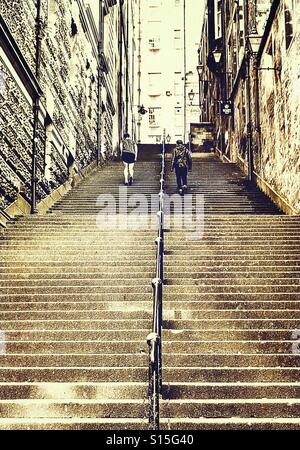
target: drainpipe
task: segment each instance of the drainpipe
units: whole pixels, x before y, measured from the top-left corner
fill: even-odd
[[[260,115],[260,107],[259,90],[260,92],[259,85],[259,73],[257,55],[258,54],[254,54],[254,62],[253,60],[254,68],[254,79],[255,101],[255,125],[256,139],[255,144],[257,149],[257,153],[259,156],[260,172],[260,174],[262,170],[261,149],[261,136]]]
[[[141,0],[138,0],[138,107],[142,106],[141,105]],[[137,142],[140,143],[141,141],[141,115],[142,114],[138,113],[137,130],[138,134],[137,138]]]
[[[103,7],[102,0],[99,0],[99,22],[98,27],[99,25],[98,46],[98,87],[97,85],[98,91],[98,103],[97,126],[97,153],[96,157],[97,161],[97,166],[99,166],[101,161],[101,109],[102,105],[101,92],[102,85],[101,80],[102,73],[101,66],[101,53],[103,49]]]
[[[246,0],[245,5],[245,19],[246,41],[246,52],[245,56],[246,72],[246,91],[247,113],[247,159],[248,167],[247,172],[249,181],[253,181],[253,125],[252,121],[251,88],[251,52],[249,38],[250,29],[249,26],[249,0]]]
[[[227,58],[226,47],[227,49],[226,42],[226,25],[225,21],[226,15],[225,7],[225,3],[223,0],[222,5],[222,17],[221,22],[222,44],[222,54],[223,62],[222,60],[223,69],[220,78],[221,101],[227,101]],[[224,119],[220,105],[219,111],[220,115],[220,150],[222,156],[225,152],[225,126]]]
[[[126,62],[126,81],[125,79],[126,87],[126,108],[125,127],[126,133],[128,133],[129,119],[129,56],[128,52],[129,44],[129,8],[130,2],[127,2],[126,9],[126,39],[125,44]]]
[[[183,28],[184,37],[183,35],[184,55],[184,105],[184,127],[183,140],[185,145],[186,139],[186,128],[187,122],[186,124],[187,118],[187,81],[186,77],[187,75],[186,73],[187,69],[186,48],[186,0],[184,0],[183,3]]]
[[[37,175],[37,160],[38,126],[39,120],[40,102],[40,98],[38,95],[33,102],[33,128],[32,151],[32,156],[31,179],[31,208],[30,210],[31,214],[37,213],[37,184],[38,180]],[[36,38],[35,61],[35,75],[38,82],[40,81],[41,57],[42,28],[41,7],[41,0],[36,0],[36,18],[35,22],[36,30]]]
[[[123,120],[123,103],[122,99],[123,93],[123,84],[122,86],[123,80],[123,38],[122,34],[123,28],[123,16],[122,12],[123,4],[123,0],[119,0],[119,59],[120,63],[119,72],[119,109],[118,113],[119,117],[119,141],[120,143],[123,136],[122,124]]]

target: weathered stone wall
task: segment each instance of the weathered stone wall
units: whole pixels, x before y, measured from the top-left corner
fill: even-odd
[[[295,33],[291,45],[287,51],[286,48],[283,5],[279,10],[270,34],[270,41],[267,45],[261,61],[261,67],[282,67],[282,71],[260,71],[260,93],[261,147],[261,169],[259,174],[274,190],[278,194],[285,199],[290,206],[300,212],[300,106],[299,102],[300,82],[300,32],[299,28],[300,14],[300,4],[295,9],[294,21]]]
[[[37,175],[38,179],[37,194],[38,202],[69,177],[72,166],[83,168],[95,158],[97,138],[97,45],[82,0],[44,0],[42,4],[42,47],[40,84],[43,92],[41,104],[37,139]],[[0,146],[0,207],[4,208],[16,198],[18,192],[22,192],[26,199],[30,200],[31,157],[33,128],[32,100],[26,92],[26,86],[21,85],[21,81],[7,62],[5,55],[1,53],[0,80],[1,121]],[[36,64],[35,57],[36,40],[35,33],[36,4],[34,0],[1,0],[0,5],[0,12],[31,70],[35,73]]]
[[[230,159],[235,162],[239,163],[242,166],[247,163],[247,135],[246,112],[246,84],[244,79],[240,78],[239,82],[236,89],[235,94],[233,98],[233,116],[230,121],[231,126],[228,131],[229,137],[229,141]]]
[[[32,123],[33,117],[31,99],[22,91],[7,67],[0,57],[0,71],[1,75],[0,86],[0,101],[1,105],[0,112],[0,207],[5,208],[16,199],[18,192],[21,190],[29,194],[30,190],[31,158]]]

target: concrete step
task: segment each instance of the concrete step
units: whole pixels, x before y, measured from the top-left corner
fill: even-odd
[[[105,283],[105,287],[118,285],[125,286],[136,286],[137,284],[140,286],[147,286],[151,280],[151,274],[149,277],[145,276],[137,276],[133,275],[132,277],[119,274],[119,277],[99,276],[92,278],[69,278],[67,277],[63,278],[43,277],[42,279],[38,279],[35,284],[33,278],[22,280],[15,278],[12,280],[7,280],[3,279],[1,283],[0,292],[4,287],[15,289],[19,287],[24,287],[24,293],[27,289],[31,289],[29,285],[36,285],[40,289],[55,287],[62,290],[68,287],[72,288],[89,286],[90,290],[94,287],[101,287]],[[78,292],[80,292],[79,288]]]
[[[166,292],[175,294],[181,293],[182,295],[186,293],[190,295],[194,293],[198,293],[202,291],[206,293],[215,293],[219,294],[226,293],[238,294],[243,293],[252,293],[257,295],[265,293],[267,294],[284,293],[300,293],[300,286],[294,282],[287,284],[271,283],[270,281],[264,285],[260,279],[255,284],[250,282],[250,280],[245,280],[244,283],[238,284],[239,283],[224,284],[220,285],[204,283],[203,281],[190,285],[189,284],[183,285],[167,285],[165,288]]]
[[[141,293],[142,296],[148,293],[152,293],[152,287],[149,279],[149,285],[141,286],[137,286],[136,283],[130,283],[129,280],[121,285],[117,283],[110,285],[98,283],[98,285],[92,286],[88,284],[80,286],[62,286],[58,285],[54,286],[44,286],[40,284],[35,286],[29,286],[0,287],[0,299],[7,295],[19,295],[19,298],[24,298],[25,295],[34,295],[34,294],[42,296],[55,294],[57,295],[61,295],[65,294],[65,298],[72,298],[73,295],[77,296],[84,293],[90,297],[91,295],[116,294],[120,294],[125,300],[127,296],[135,294],[138,301],[138,297]],[[130,292],[130,294],[126,294],[126,292]]]
[[[123,366],[132,368],[137,367],[148,367],[148,356],[146,353],[132,354],[120,354],[116,353],[108,354],[87,354],[83,353],[61,354],[55,354],[51,355],[26,353],[20,354],[16,353],[12,354],[9,353],[5,355],[0,355],[0,367],[4,367],[8,366],[13,367],[80,367],[110,367],[114,368]]]
[[[8,367],[0,367],[0,382],[57,382],[106,382],[147,382],[148,378],[148,368],[140,367],[137,366],[133,368],[124,366],[120,367],[84,367],[27,367],[20,367],[16,368],[7,366]]]
[[[41,340],[21,340],[5,341],[5,350],[6,354],[40,354],[49,355],[65,353],[66,354],[82,353],[87,354],[131,354],[136,355],[143,354],[147,354],[148,350],[145,335],[144,338],[136,341],[113,341],[109,340],[100,342],[96,340],[87,339],[86,341],[82,340],[70,340],[66,341],[50,340],[45,341]],[[135,380],[139,382],[143,380]],[[26,368],[24,365],[24,371]],[[44,381],[42,379],[38,381]],[[59,381],[64,381],[63,379]]]
[[[148,308],[143,303],[139,303],[132,309],[132,302],[126,306],[126,302],[122,307],[114,309],[111,307],[107,307],[107,303],[94,304],[94,309],[89,301],[78,304],[75,302],[66,302],[60,303],[54,302],[16,303],[11,303],[1,304],[0,313],[1,320],[30,320],[90,320],[92,319],[102,321],[107,323],[107,318],[111,319],[111,327],[116,322],[122,329],[122,323],[128,322],[137,323],[143,323],[143,321],[148,321],[152,319],[152,304],[148,303]]]
[[[295,276],[277,277],[275,273],[271,276],[267,277],[263,277],[263,273],[259,277],[254,276],[248,277],[233,275],[229,278],[223,277],[218,278],[216,277],[206,277],[206,278],[199,276],[200,277],[171,278],[169,275],[165,282],[169,286],[181,286],[185,288],[187,286],[213,286],[218,285],[218,287],[229,286],[249,286],[247,285],[260,286],[264,285],[271,286],[275,285],[278,286],[296,286],[300,284],[300,276],[295,274],[291,274]]]
[[[261,318],[249,318],[247,313],[245,317],[237,319],[232,318],[224,319],[209,319],[203,320],[199,319],[185,320],[164,320],[163,324],[163,328],[166,329],[178,331],[183,330],[189,330],[193,329],[198,330],[212,329],[221,330],[241,330],[264,329],[274,329],[278,330],[283,329],[287,330],[299,328],[300,330],[300,313],[298,318],[294,317],[290,319],[284,318],[286,319],[275,318],[271,319]],[[275,315],[277,311],[275,311]],[[0,317],[1,319],[1,312]]]
[[[184,353],[167,353],[163,355],[163,362],[167,367],[172,367],[173,365],[183,367],[198,367],[200,364],[209,367],[222,367],[226,368],[235,367],[267,367],[271,368],[288,367],[300,367],[300,354],[257,354],[253,353],[245,354],[229,354],[227,353],[214,355],[206,353]]]
[[[38,283],[42,280],[47,283],[54,280],[61,282],[67,280],[71,280],[75,283],[81,280],[92,282],[108,279],[113,280],[122,278],[122,280],[129,279],[134,279],[146,284],[154,277],[153,271],[138,272],[131,267],[132,273],[128,273],[128,267],[117,268],[119,273],[103,272],[103,266],[98,272],[68,273],[69,272],[61,273],[55,272],[33,273],[16,272],[6,273],[0,273],[3,280],[2,283],[8,283],[8,280],[15,284],[19,282],[24,282],[29,279],[31,283]],[[134,266],[139,270],[140,266]]]
[[[268,329],[240,329],[242,330],[236,329],[216,329],[212,328],[199,330],[193,329],[184,329],[180,330],[176,329],[163,329],[163,337],[164,341],[169,341],[182,339],[184,341],[188,341],[192,342],[196,341],[208,341],[212,340],[227,341],[233,340],[234,341],[261,341],[266,340],[270,341],[274,340],[281,341],[291,341],[294,330],[293,328],[284,330]]]
[[[183,353],[186,348],[190,352],[198,353],[221,354],[227,353],[230,354],[243,353],[272,354],[282,354],[291,353],[294,347],[298,352],[298,345],[291,333],[291,340],[281,341],[283,340],[251,340],[237,340],[231,339],[227,341],[213,340],[204,341],[176,340],[175,336],[172,341],[168,341],[164,342],[164,346],[163,353],[168,352]],[[172,365],[167,378],[166,377],[166,367],[164,367],[164,382],[170,382],[175,381],[173,377],[182,376],[182,379],[175,379],[182,382],[190,380],[183,375],[184,367],[180,369],[176,366]],[[241,372],[241,377],[240,381],[261,381],[255,378],[255,373],[253,372],[253,379],[248,379],[249,371]],[[287,377],[286,380],[280,379],[272,381],[287,381],[291,380],[295,381],[296,372],[286,372]],[[198,373],[197,368],[191,367],[188,372],[194,377],[193,372]],[[214,376],[218,377],[219,372],[216,374],[212,373],[209,382],[214,380]],[[240,367],[234,368],[238,380]],[[209,375],[211,369],[206,366],[207,371],[205,374]],[[208,381],[205,377],[205,380],[199,379],[198,381]],[[226,381],[224,371],[224,379],[219,381]],[[197,381],[197,380],[193,378],[189,381]],[[263,370],[263,366],[261,368],[257,370]],[[214,381],[218,381],[217,377]],[[271,379],[264,381],[271,381]]]
[[[294,267],[278,266],[276,269],[276,273],[268,267],[261,267],[260,271],[252,268],[244,269],[239,270],[231,267],[229,271],[221,267],[218,269],[207,270],[203,268],[197,269],[193,268],[188,272],[186,272],[175,270],[171,272],[168,268],[166,272],[166,280],[170,279],[173,283],[179,281],[184,280],[209,280],[218,282],[229,278],[233,280],[241,278],[250,280],[258,278],[267,279],[292,279],[300,277],[300,267]]]
[[[126,335],[129,330],[151,330],[151,319],[144,319],[140,318],[137,320],[115,320],[111,319],[108,323],[107,319],[95,319],[95,314],[86,319],[82,319],[81,311],[77,311],[77,317],[72,319],[62,318],[56,320],[53,317],[49,318],[43,317],[39,320],[35,318],[27,320],[23,318],[22,319],[10,320],[4,314],[4,319],[0,321],[0,329],[6,332],[10,330],[44,330],[42,331],[49,330],[65,330],[69,331],[74,330],[78,331],[78,333],[82,330],[115,330],[119,332],[123,330]],[[0,319],[3,317],[0,311]],[[44,312],[41,316],[47,316]]]
[[[241,382],[287,382],[292,380],[296,381],[299,378],[300,368],[280,368],[258,367],[253,368],[249,367],[239,367],[237,366],[233,368],[215,367],[178,367],[173,366],[169,367],[164,367],[164,383],[173,382]]]
[[[96,318],[98,310],[98,318],[106,318],[110,317],[113,319],[121,316],[122,318],[133,317],[144,317],[142,313],[148,314],[152,311],[153,305],[152,295],[148,295],[146,300],[139,297],[138,301],[135,296],[130,297],[128,294],[122,296],[109,294],[96,298],[87,295],[81,296],[73,296],[67,299],[59,295],[55,295],[51,297],[31,296],[26,296],[23,300],[18,297],[12,296],[5,298],[5,301],[0,301],[0,306],[2,313],[13,311],[22,312],[22,314],[27,312],[31,313],[35,311],[45,312],[48,311],[59,311],[65,318],[68,312],[71,314],[79,311],[83,319],[85,315],[89,316],[93,310]]]
[[[207,430],[211,431],[220,430],[261,430],[265,431],[278,430],[300,430],[299,418],[275,418],[271,417],[253,418],[245,417],[247,418],[234,417],[229,418],[161,418],[161,430],[203,430],[201,431]]]
[[[92,399],[74,400],[69,399],[65,402],[56,400],[43,399],[35,400],[27,399],[21,400],[0,400],[0,417],[21,418],[21,419],[30,418],[44,419],[59,418],[84,418],[99,417],[108,419],[121,417],[132,418],[143,418],[147,419],[148,402],[135,399],[130,399],[104,400],[104,401]]]
[[[62,383],[27,382],[19,383],[17,382],[13,383],[0,383],[0,399],[4,400],[7,399],[13,400],[34,398],[37,399],[67,400],[72,399],[92,399],[96,400],[113,399],[143,399],[147,398],[148,383],[138,382],[117,383],[111,382],[96,383],[86,382],[82,383],[78,382]]]
[[[3,430],[106,430],[149,430],[149,423],[148,419],[140,418],[84,418],[78,417],[80,418],[46,418],[42,419],[36,418],[31,419],[27,418],[0,418],[0,429]]]
[[[294,418],[299,417],[300,399],[247,399],[241,398],[239,399],[213,399],[209,400],[203,399],[174,400],[161,402],[161,415],[165,418],[169,417],[184,418],[197,418],[201,417],[210,418],[222,418],[245,417],[254,418],[272,417],[276,418],[279,416],[283,418]]]
[[[66,341],[101,341],[105,342],[122,341],[141,341],[145,340],[150,331],[148,327],[144,329],[126,330],[112,330],[92,329],[87,326],[86,329],[75,330],[73,329],[57,329],[52,330],[47,328],[41,329],[37,328],[37,329],[32,328],[29,330],[25,328],[17,327],[14,329],[6,329],[1,331],[5,334],[5,342],[22,341]]]
[[[251,383],[249,382],[232,383],[228,382],[221,383],[213,382],[208,383],[204,382],[192,383],[187,382],[181,383],[171,383],[163,386],[163,398],[168,399],[186,399],[234,399],[238,398],[249,399],[280,399],[299,398],[300,386],[299,382],[294,382],[286,383],[282,382],[278,383],[268,382],[270,383],[256,382]],[[266,359],[269,357],[265,354]]]
[[[196,302],[191,305],[180,302],[178,305],[174,304],[166,304],[164,310],[164,319],[168,322],[181,319],[190,321],[197,320],[204,320],[214,322],[214,321],[229,320],[243,320],[247,321],[254,320],[266,320],[283,319],[298,320],[300,316],[298,313],[299,309],[299,302],[290,303],[280,302],[274,302],[270,305],[268,302],[264,303],[256,302],[237,303],[231,302],[216,302],[213,304],[203,302],[203,305]]]

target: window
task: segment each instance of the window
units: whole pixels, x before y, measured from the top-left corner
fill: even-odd
[[[221,37],[222,35],[222,0],[215,0],[215,38],[217,39]]]
[[[151,96],[157,96],[161,95],[161,73],[148,73],[148,95]]]
[[[182,127],[183,125],[183,117],[182,108],[180,107],[176,107],[175,110],[175,127]]]
[[[161,0],[148,0],[148,5],[150,8],[157,7],[161,6],[162,3]]]
[[[160,47],[160,36],[155,36],[150,38],[149,39],[149,49],[152,50],[158,50]]]
[[[294,32],[293,27],[293,0],[286,0],[285,3],[285,8],[284,12],[285,18],[285,29],[286,45],[286,49],[288,49],[289,48],[292,41]]]
[[[175,31],[174,29],[174,48],[177,50],[182,50],[182,40],[181,31],[180,29],[176,29]]]
[[[160,119],[161,108],[157,107],[150,107],[149,110],[149,126],[152,127],[159,127],[159,123]]]
[[[174,85],[174,96],[179,97],[177,96],[182,96],[183,94],[183,87],[182,83],[179,82],[175,80]]]

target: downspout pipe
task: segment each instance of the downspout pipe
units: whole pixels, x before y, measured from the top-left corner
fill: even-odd
[[[251,59],[252,55],[250,46],[249,35],[250,31],[249,14],[249,0],[246,0],[245,5],[245,19],[246,41],[246,52],[245,56],[246,72],[246,90],[247,112],[247,164],[248,166],[247,173],[249,181],[253,181],[253,134],[252,111],[252,107],[251,102],[252,98],[251,93]]]
[[[38,181],[37,174],[37,166],[38,134],[38,129],[40,106],[40,96],[35,96],[33,103],[33,127],[32,150],[32,155],[31,178],[31,201],[30,210],[31,214],[37,213],[37,185]],[[36,18],[35,22],[36,30],[36,38],[35,61],[35,75],[38,82],[40,81],[41,69],[41,55],[42,33],[41,0],[36,0]]]
[[[101,53],[103,49],[103,25],[104,27],[103,18],[103,0],[99,0],[99,20],[98,27],[99,25],[98,40],[98,87],[97,85],[98,91],[98,101],[97,124],[97,155],[96,153],[97,166],[99,166],[101,162],[101,111],[102,101],[101,97],[102,85],[102,78],[101,57]]]
[[[120,63],[119,70],[119,109],[118,113],[119,117],[119,141],[120,143],[123,136],[123,0],[119,0],[119,65]]]
[[[126,81],[125,79],[126,87],[126,108],[125,127],[126,133],[128,133],[129,123],[129,57],[128,53],[129,45],[129,13],[130,3],[128,0],[126,7],[126,38],[125,42],[126,62]]]

